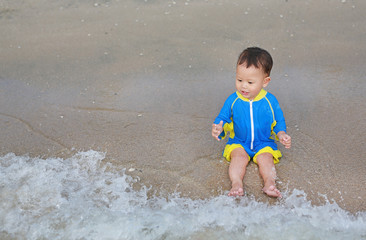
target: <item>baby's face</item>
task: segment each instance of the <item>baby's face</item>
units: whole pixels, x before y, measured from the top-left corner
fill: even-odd
[[[236,74],[236,88],[239,93],[245,98],[252,100],[258,95],[262,88],[266,87],[270,81],[270,77],[265,74],[261,68],[257,68],[254,66],[252,66],[248,68],[244,65],[240,65],[237,67]]]

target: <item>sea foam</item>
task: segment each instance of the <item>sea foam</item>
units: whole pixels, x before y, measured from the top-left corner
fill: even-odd
[[[327,201],[323,206],[313,206],[302,191],[296,189],[287,194],[278,204],[272,205],[257,201],[252,197],[233,198],[224,195],[214,196],[208,199],[198,200],[182,197],[177,193],[172,193],[168,197],[148,196],[148,186],[135,191],[133,185],[139,180],[128,175],[125,169],[120,170],[108,163],[103,163],[105,153],[93,151],[79,153],[67,159],[57,158],[42,159],[20,156],[10,153],[0,158],[1,169],[0,192],[1,203],[0,216],[0,238],[35,239],[366,239],[366,212],[352,214],[342,209],[334,202]]]

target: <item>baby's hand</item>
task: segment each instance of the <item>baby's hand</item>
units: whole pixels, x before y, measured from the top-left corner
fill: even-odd
[[[277,134],[277,135],[279,139],[279,140],[285,147],[286,148],[290,148],[291,146],[291,137],[287,134],[284,132],[282,131]]]
[[[212,135],[216,140],[220,141],[219,137],[218,137],[221,133],[223,130],[223,121],[219,121],[221,122],[218,124],[212,124]]]

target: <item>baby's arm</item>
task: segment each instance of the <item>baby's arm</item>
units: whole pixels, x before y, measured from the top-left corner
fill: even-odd
[[[218,137],[221,133],[223,130],[223,121],[221,120],[219,124],[212,124],[212,135],[216,140],[220,141],[219,137]]]
[[[281,131],[277,133],[277,135],[279,139],[279,140],[285,147],[286,148],[290,148],[291,146],[291,138],[286,132],[282,131]]]

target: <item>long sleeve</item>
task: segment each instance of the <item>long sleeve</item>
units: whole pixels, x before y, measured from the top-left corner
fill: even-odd
[[[232,132],[233,131],[232,116],[232,105],[235,100],[237,97],[236,93],[234,93],[228,97],[223,106],[219,114],[214,121],[215,124],[219,124],[221,120],[222,122],[223,120],[223,131],[220,135],[219,138],[222,139],[226,137],[226,133],[228,132]]]
[[[274,96],[273,98],[273,109],[275,117],[275,119],[277,123],[273,130],[276,134],[281,131],[287,132],[286,131],[286,124],[283,112],[276,98]]]

